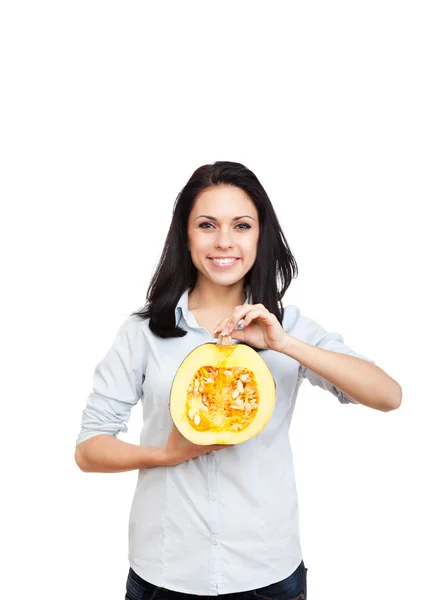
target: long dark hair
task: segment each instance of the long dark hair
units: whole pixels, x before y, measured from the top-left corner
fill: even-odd
[[[283,312],[282,299],[291,282],[298,274],[298,268],[294,257],[290,250],[268,195],[253,172],[240,163],[225,161],[218,161],[197,168],[177,196],[174,206],[172,219],[161,256],[147,291],[145,306],[131,314],[149,319],[149,329],[160,338],[181,337],[188,333],[175,323],[175,308],[183,291],[194,288],[197,278],[197,270],[192,261],[188,248],[187,226],[189,216],[197,196],[206,189],[222,184],[236,186],[244,190],[253,202],[259,214],[260,228],[256,259],[250,271],[245,275],[244,284],[249,287],[253,304],[262,303],[282,324]]]

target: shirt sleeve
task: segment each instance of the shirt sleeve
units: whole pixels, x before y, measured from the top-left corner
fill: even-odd
[[[345,343],[342,335],[337,332],[329,332],[314,320],[302,315],[297,307],[289,307],[287,321],[289,324],[286,331],[300,340],[320,348],[344,354],[362,359],[376,365],[374,360],[352,349]],[[304,366],[300,364],[299,377],[303,379],[307,379],[313,386],[317,386],[330,392],[343,404],[348,403],[357,404],[359,403],[328,381]]]
[[[141,318],[134,315],[127,318],[117,332],[111,346],[103,358],[96,366],[93,377],[93,390],[89,395],[82,416],[81,429],[76,440],[76,445],[99,434],[108,434],[116,437],[120,432],[127,432],[127,424],[132,408],[141,398],[143,393],[142,386],[145,378],[146,358],[146,345],[144,331],[140,324]]]

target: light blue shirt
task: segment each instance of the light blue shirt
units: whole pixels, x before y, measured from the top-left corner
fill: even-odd
[[[283,353],[266,350],[260,353],[276,381],[276,404],[270,421],[258,435],[244,443],[192,459],[175,466],[140,469],[129,518],[129,564],[139,576],[155,585],[171,590],[202,595],[214,595],[256,589],[286,578],[297,568],[303,558],[300,543],[298,500],[289,435],[289,429],[300,385],[304,379],[330,392],[342,403],[357,403],[331,384]],[[82,416],[82,426],[76,444],[99,434],[117,435],[126,431],[131,409],[141,399],[143,418],[140,445],[163,446],[173,427],[168,405],[172,381],[182,361],[198,345],[215,340],[207,330],[198,326],[193,313],[188,310],[188,290],[180,298],[176,310],[176,322],[187,331],[186,337],[161,339],[150,331],[147,320],[130,315],[120,327],[111,347],[95,369],[93,387]],[[289,305],[285,307],[283,327],[291,335],[307,343],[374,362],[346,346],[340,334],[327,331],[313,320],[302,315],[297,306]]]

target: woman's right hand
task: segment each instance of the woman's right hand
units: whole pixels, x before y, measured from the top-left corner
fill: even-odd
[[[185,438],[174,425],[165,445],[162,447],[163,463],[168,466],[173,466],[195,457],[206,454],[211,451],[224,449],[232,445],[198,445],[191,442]]]

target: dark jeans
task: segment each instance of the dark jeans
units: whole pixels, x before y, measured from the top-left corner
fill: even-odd
[[[303,559],[298,568],[287,578],[279,582],[254,590],[219,595],[219,598],[227,600],[307,600],[307,571]],[[126,584],[126,591],[125,600],[198,600],[198,598],[203,598],[209,600],[216,600],[216,596],[201,596],[172,591],[156,586],[144,580],[138,575],[130,567]]]

